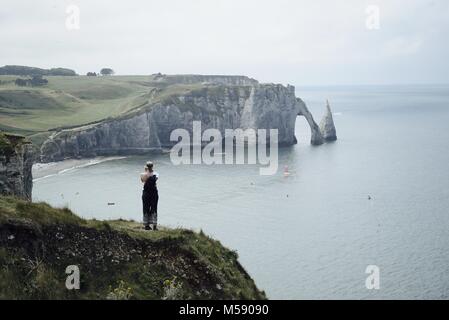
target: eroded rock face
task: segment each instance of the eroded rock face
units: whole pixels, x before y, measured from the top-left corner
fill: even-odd
[[[326,109],[326,113],[322,120],[320,124],[320,130],[324,140],[327,141],[336,141],[337,139],[336,129],[334,124],[332,112],[328,101],[327,104]]]
[[[24,140],[24,137],[13,135],[4,134],[0,133],[0,195],[12,195],[27,200],[31,200],[32,194],[32,167],[34,156],[32,145]]]
[[[41,147],[41,161],[45,162],[62,160],[66,158],[124,154],[136,154],[159,150],[172,147],[178,141],[170,141],[170,133],[176,129],[184,129],[192,133],[193,121],[201,121],[202,131],[212,128],[219,129],[223,136],[226,129],[278,129],[279,145],[292,145],[296,143],[295,130],[296,116],[305,116],[311,127],[312,133],[312,144],[322,144],[323,140],[318,126],[304,103],[295,97],[295,87],[271,84],[260,84],[256,81],[245,77],[239,77],[233,80],[239,85],[216,84],[205,84],[194,90],[151,101],[147,105],[126,114],[121,117],[82,127],[60,131],[52,135]],[[199,80],[221,80],[230,84],[232,77],[206,78]]]

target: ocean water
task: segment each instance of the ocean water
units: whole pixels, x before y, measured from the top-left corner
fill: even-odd
[[[140,220],[141,212],[139,175],[146,160],[153,160],[160,175],[159,188],[160,196],[159,215],[160,223],[167,226],[201,229],[239,253],[241,263],[270,298],[285,299],[449,299],[449,293],[449,101],[449,86],[362,86],[358,87],[297,87],[297,95],[304,99],[318,122],[324,112],[326,98],[330,99],[339,138],[337,142],[315,147],[309,145],[310,133],[304,118],[298,118],[296,128],[299,145],[279,150],[279,172],[273,176],[260,176],[258,165],[172,166],[168,155],[130,157],[67,170],[59,174],[35,181],[33,198],[58,206],[67,206],[84,217],[102,219],[126,218]],[[368,290],[365,285],[366,267],[374,264],[380,269],[380,290]],[[282,168],[289,166],[290,176],[284,177]]]

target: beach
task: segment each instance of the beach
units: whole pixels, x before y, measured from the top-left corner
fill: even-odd
[[[99,164],[105,162],[124,159],[127,157],[117,157],[98,157],[87,159],[68,159],[63,161],[46,163],[38,163],[34,164],[32,169],[33,177],[33,181],[37,181],[73,170]]]

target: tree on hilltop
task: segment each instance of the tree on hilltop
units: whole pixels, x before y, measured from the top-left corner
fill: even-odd
[[[109,68],[103,68],[103,70],[102,68],[100,72],[101,74],[101,75],[105,76],[109,75],[113,75],[115,73],[113,69]]]

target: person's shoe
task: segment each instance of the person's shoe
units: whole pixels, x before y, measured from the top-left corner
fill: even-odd
[[[150,226],[148,225],[147,225],[143,228],[146,230],[152,230]]]
[[[157,225],[154,225],[153,228],[154,231],[158,231]]]

